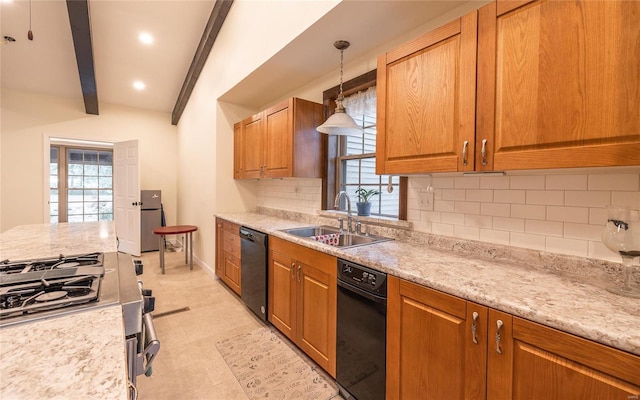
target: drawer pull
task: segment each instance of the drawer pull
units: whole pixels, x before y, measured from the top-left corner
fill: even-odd
[[[486,155],[487,151],[486,149],[487,139],[483,139],[482,142],[481,153],[482,165],[485,166],[487,165],[487,159]]]
[[[495,338],[496,344],[496,351],[498,354],[502,354],[501,345],[501,330],[503,326],[503,321],[499,320],[497,322],[497,330]]]
[[[462,158],[463,164],[465,167],[468,163],[467,158],[467,154],[468,146],[469,142],[465,140],[463,143]]]
[[[474,311],[472,315],[473,315],[473,321],[471,327],[472,336],[472,340],[474,344],[478,344],[477,335],[476,336],[477,326],[477,321],[479,317],[479,315],[478,313]]]

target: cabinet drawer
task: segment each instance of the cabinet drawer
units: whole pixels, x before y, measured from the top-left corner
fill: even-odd
[[[239,230],[240,226],[237,224],[231,222],[225,221],[224,220],[223,227],[224,231],[229,233],[232,234],[239,235]]]
[[[224,251],[233,254],[237,257],[240,257],[241,246],[240,242],[240,238],[237,236],[233,236],[225,235],[223,246]]]

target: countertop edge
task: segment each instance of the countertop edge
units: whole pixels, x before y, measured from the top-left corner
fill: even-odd
[[[599,287],[548,271],[533,270],[528,267],[498,260],[483,259],[480,254],[477,258],[429,248],[429,246],[395,240],[373,245],[342,249],[285,233],[281,230],[312,225],[309,221],[297,221],[255,213],[219,213],[217,217],[341,258],[368,266],[394,276],[535,322],[640,356],[640,337],[636,328],[640,322],[640,304],[635,300],[614,295]],[[438,257],[440,262],[433,258]]]

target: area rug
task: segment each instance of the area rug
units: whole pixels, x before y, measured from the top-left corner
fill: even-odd
[[[291,399],[328,400],[338,395],[338,388],[322,370],[291,344],[287,343],[274,328],[264,327],[251,332],[217,342],[216,346],[246,394],[251,399],[273,399],[284,400]]]

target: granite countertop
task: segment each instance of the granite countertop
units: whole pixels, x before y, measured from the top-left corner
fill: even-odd
[[[42,398],[51,399],[128,399],[126,356],[122,309],[119,303],[113,305],[7,326],[0,329],[0,398],[13,400]],[[39,224],[18,226],[0,234],[0,259],[18,260],[97,252],[117,252],[114,222],[88,222],[84,223]]]
[[[121,306],[115,304],[114,306],[21,324],[9,326],[0,330],[0,398],[14,400],[25,399],[113,399],[124,400],[128,398],[125,345]]]
[[[307,221],[303,222],[257,213],[229,213],[216,216],[235,223],[385,272],[389,274],[493,308],[625,351],[640,355],[640,300],[613,295],[598,285],[565,274],[533,268],[529,265],[504,259],[490,259],[484,254],[472,255],[439,249],[427,243],[420,243],[398,240],[378,243],[373,245],[341,249],[281,232],[284,229],[313,225]],[[459,246],[473,249],[474,242],[459,239]]]
[[[54,256],[61,254],[68,255],[97,252],[117,252],[115,228],[114,223],[109,221],[100,222],[65,223],[55,224],[34,224],[17,226],[5,232],[0,235],[0,260],[8,259],[13,261]]]

